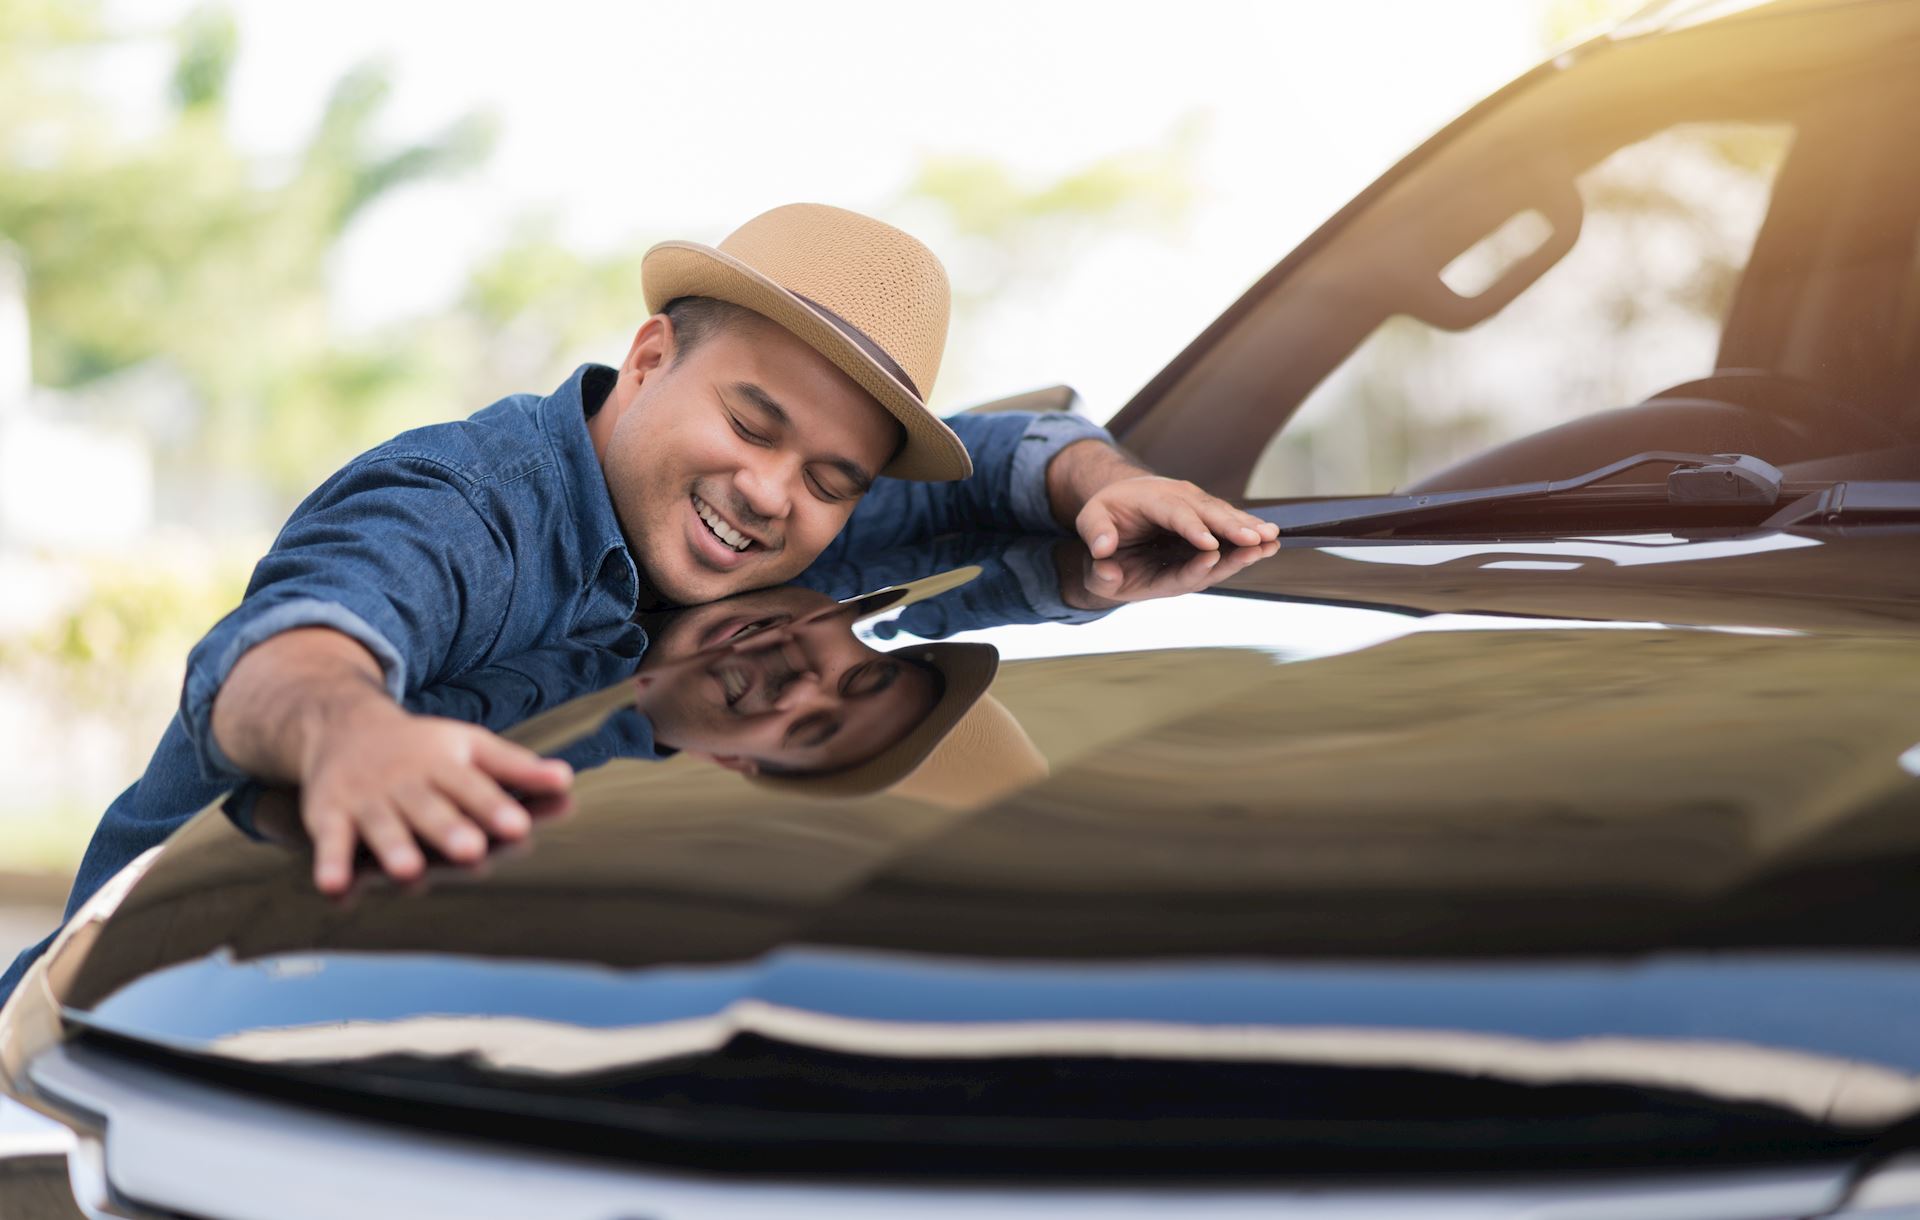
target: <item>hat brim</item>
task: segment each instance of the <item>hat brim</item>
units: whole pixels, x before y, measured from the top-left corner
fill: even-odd
[[[885,613],[906,608],[963,586],[979,576],[983,570],[978,564],[964,566],[842,600],[838,604],[843,611],[851,612],[853,622],[858,623]]]
[[[943,677],[942,694],[927,716],[899,741],[865,762],[826,774],[754,775],[748,779],[756,785],[814,797],[839,798],[863,796],[884,790],[914,772],[989,688],[997,672],[999,653],[992,645],[972,643],[932,643],[897,649],[888,655],[914,654],[912,659],[932,664]]]
[[[904,428],[907,440],[880,474],[912,481],[946,481],[967,478],[972,472],[972,463],[963,442],[915,394],[827,318],[791,292],[722,250],[692,242],[666,241],[651,247],[642,260],[642,281],[649,313],[659,313],[671,300],[686,296],[712,297],[750,309],[777,323],[830,361],[876,399]]]

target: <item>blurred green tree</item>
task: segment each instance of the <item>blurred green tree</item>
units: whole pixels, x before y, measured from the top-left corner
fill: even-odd
[[[182,484],[257,483],[282,510],[350,456],[403,428],[467,412],[507,392],[550,386],[580,358],[617,358],[643,313],[639,268],[645,240],[587,253],[566,244],[550,217],[529,217],[473,268],[464,291],[444,308],[361,337],[340,335],[331,318],[327,261],[345,233],[372,207],[410,185],[473,168],[489,153],[493,126],[476,114],[420,140],[394,145],[376,136],[390,84],[382,69],[366,65],[344,74],[291,157],[267,159],[241,149],[229,132],[229,88],[241,41],[233,18],[219,6],[198,9],[169,34],[170,76],[152,117],[131,132],[89,88],[91,66],[132,43],[151,48],[154,35],[117,28],[96,0],[0,0],[0,244],[16,247],[27,270],[35,382],[74,392],[129,387],[117,377],[158,362],[184,382],[198,416],[177,434],[142,426],[160,463]],[[73,789],[53,798],[0,796],[0,866],[69,867],[112,790],[135,775],[177,700],[181,667],[190,644],[236,599],[265,538],[229,523],[224,534],[142,546],[137,556],[46,556],[47,580],[71,593],[44,621],[0,636],[0,683],[31,698]],[[989,158],[927,157],[899,200],[879,211],[917,230],[930,211],[958,248],[930,233],[955,270],[957,332],[984,329],[1001,297],[1046,282],[1100,232],[1177,222],[1188,203],[1187,131],[1170,146],[1105,158],[1039,182],[1024,182]],[[106,736],[114,742],[109,761],[74,744]]]
[[[1194,201],[1192,156],[1206,129],[1203,117],[1194,114],[1180,121],[1162,142],[1106,156],[1047,180],[1024,184],[1003,163],[987,157],[933,154],[922,157],[904,192],[905,203],[933,208],[971,256],[955,277],[956,309],[978,308],[1024,282],[1058,275],[1085,244],[1123,230],[1172,229],[1187,217]]]
[[[384,70],[366,65],[343,75],[286,171],[236,148],[227,130],[227,91],[238,43],[233,19],[219,7],[198,10],[178,28],[166,110],[152,130],[132,137],[113,131],[99,103],[66,83],[75,64],[122,41],[103,28],[97,5],[34,0],[0,0],[0,237],[18,247],[27,271],[35,376],[41,384],[73,389],[161,356],[178,371],[203,409],[198,425],[157,456],[260,476],[283,494],[310,486],[316,463],[334,462],[380,437],[392,422],[394,399],[423,373],[422,361],[391,337],[349,341],[329,328],[325,260],[342,235],[369,206],[410,183],[460,172],[482,161],[492,142],[492,123],[476,114],[422,140],[387,147],[373,134],[390,86]]]

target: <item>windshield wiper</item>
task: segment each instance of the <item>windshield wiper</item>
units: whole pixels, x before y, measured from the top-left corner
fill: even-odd
[[[1700,454],[1672,451],[1645,451],[1568,479],[1545,480],[1450,492],[1303,502],[1250,508],[1255,515],[1280,526],[1281,535],[1311,535],[1359,524],[1378,530],[1457,516],[1485,507],[1549,499],[1579,490],[1644,464],[1675,463],[1666,480],[1664,503],[1676,505],[1750,505],[1763,508],[1778,503],[1785,487],[1782,471],[1762,459],[1742,454]],[[1837,481],[1794,486],[1790,502],[1759,524],[1761,528],[1783,529],[1798,524],[1826,524],[1846,518],[1920,515],[1920,481]]]
[[[1783,482],[1781,470],[1758,458],[1741,454],[1703,454],[1673,451],[1645,451],[1573,477],[1446,492],[1309,502],[1250,509],[1256,516],[1279,525],[1281,534],[1313,533],[1363,522],[1377,528],[1457,515],[1463,509],[1546,499],[1576,491],[1640,466],[1659,463],[1678,464],[1668,477],[1665,501],[1672,504],[1742,503],[1764,506],[1777,503]]]
[[[1920,515],[1920,481],[1839,481],[1813,491],[1789,503],[1762,523],[1763,527],[1779,529],[1806,523],[1822,524],[1850,517]]]

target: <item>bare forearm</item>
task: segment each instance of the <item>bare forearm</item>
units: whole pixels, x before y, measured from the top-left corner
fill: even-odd
[[[222,753],[239,768],[261,779],[299,783],[308,773],[323,739],[352,720],[399,711],[384,689],[380,667],[371,654],[351,637],[327,628],[302,628],[277,635],[246,652],[233,667],[214,702],[211,723],[214,739]]]
[[[1277,538],[1279,528],[1235,507],[1189,482],[1157,476],[1115,445],[1089,438],[1069,445],[1053,456],[1045,474],[1050,507],[1057,522],[1080,536],[1095,559],[1108,558],[1120,547],[1142,542],[1163,533],[1178,536],[1201,550],[1218,550],[1222,544],[1254,546]]]
[[[1150,474],[1149,470],[1116,446],[1097,439],[1086,439],[1069,445],[1056,454],[1048,465],[1046,475],[1049,504],[1056,522],[1065,530],[1073,530],[1077,516],[1088,500],[1109,484],[1123,479]]]

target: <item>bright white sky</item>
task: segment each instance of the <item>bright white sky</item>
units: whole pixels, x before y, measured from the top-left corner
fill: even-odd
[[[1200,198],[1181,232],[1123,235],[1074,251],[1070,272],[1045,290],[1000,301],[942,375],[936,401],[949,408],[1062,380],[1082,390],[1091,415],[1103,419],[1240,292],[1356,190],[1465,107],[1541,59],[1544,0],[1108,3],[978,0],[965,6],[850,0],[806,4],[544,0],[537,4],[235,0],[243,40],[233,108],[238,137],[265,153],[290,148],[345,68],[371,57],[388,62],[397,82],[389,117],[395,137],[424,134],[477,107],[497,115],[502,139],[479,176],[409,192],[371,213],[347,243],[337,268],[341,322],[368,327],[446,299],[468,263],[520,214],[550,212],[568,238],[588,248],[675,236],[714,242],[740,221],[778,203],[805,199],[888,213],[921,152],[985,154],[1040,182],[1110,154],[1159,144],[1186,119],[1204,124],[1193,171]],[[164,26],[190,6],[182,0],[118,0],[109,11],[139,25]],[[158,66],[129,62],[114,77],[130,101],[159,87]],[[952,266],[964,254],[923,233]]]

